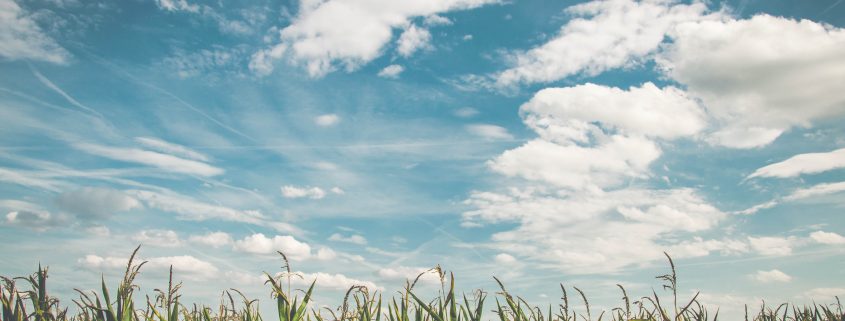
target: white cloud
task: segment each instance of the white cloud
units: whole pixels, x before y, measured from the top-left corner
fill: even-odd
[[[345,193],[345,191],[339,187],[334,187],[330,189],[331,192],[338,195],[344,195]]]
[[[783,199],[787,200],[798,200],[818,196],[833,194],[845,191],[845,182],[839,182],[835,183],[825,183],[819,184],[806,188],[798,189],[794,191]]]
[[[834,300],[836,296],[840,297],[845,296],[845,288],[814,288],[804,292],[802,296],[816,302],[826,302],[832,300]]]
[[[661,153],[656,144],[646,139],[615,136],[599,147],[592,148],[575,145],[561,145],[541,139],[532,140],[519,147],[507,151],[488,162],[488,166],[495,171],[510,177],[519,177],[532,181],[546,182],[562,187],[577,189],[595,189],[601,186],[611,186],[619,184],[630,178],[646,178],[649,164],[659,157]]]
[[[705,240],[700,237],[695,237],[691,240],[682,242],[669,246],[666,250],[672,257],[677,258],[702,257],[714,252],[720,253],[722,255],[735,255],[749,253],[749,244],[745,241],[725,239],[721,240],[711,239]]]
[[[326,196],[326,192],[322,189],[318,187],[299,187],[288,185],[281,187],[281,193],[283,197],[288,198],[302,198],[321,199]]]
[[[145,267],[152,269],[157,269],[161,270],[168,269],[171,265],[177,276],[179,272],[186,273],[189,278],[196,279],[210,279],[216,277],[218,274],[218,270],[213,264],[196,258],[192,256],[182,255],[184,256],[155,257],[144,259],[149,262]]]
[[[274,254],[278,251],[282,251],[289,259],[298,261],[307,259],[311,257],[311,247],[306,243],[298,241],[294,237],[287,235],[277,235],[270,238],[261,233],[257,233],[234,242],[234,249],[238,251],[255,254]]]
[[[682,23],[668,33],[671,39],[656,61],[669,77],[685,85],[690,94],[702,100],[719,128],[709,136],[710,143],[736,148],[759,147],[770,143],[792,127],[809,127],[813,121],[841,115],[845,112],[845,91],[840,90],[845,83],[845,30],[806,20],[797,21],[786,18],[759,15],[743,20],[727,19]]]
[[[465,127],[467,131],[474,135],[487,139],[494,140],[506,140],[513,139],[513,137],[506,128],[500,126],[487,124],[472,124]]]
[[[667,33],[681,22],[714,18],[705,14],[707,10],[705,3],[678,4],[674,1],[652,1],[611,0],[607,1],[592,1],[567,8],[566,12],[576,17],[562,26],[558,34],[545,44],[524,52],[518,52],[511,57],[514,62],[513,67],[495,75],[495,85],[499,87],[507,87],[525,83],[550,82],[580,73],[592,75],[611,69],[625,66],[640,58],[656,51]]]
[[[136,262],[148,261],[144,266],[144,270],[151,270],[160,273],[166,273],[172,265],[176,277],[184,277],[194,280],[207,280],[219,276],[219,271],[217,267],[210,263],[196,258],[192,256],[183,255],[181,256],[171,256],[161,257],[139,258]],[[77,263],[84,268],[101,271],[108,270],[118,270],[125,269],[128,259],[121,257],[103,257],[96,255],[90,254],[77,260]]]
[[[404,57],[408,57],[419,50],[430,48],[431,34],[426,28],[420,28],[413,24],[412,24],[406,28],[397,41],[397,52]]]
[[[152,230],[143,230],[133,235],[132,239],[145,245],[160,247],[178,247],[182,245],[182,242],[177,233],[172,230],[150,229]]]
[[[105,226],[91,226],[93,227],[86,228],[85,231],[87,234],[94,235],[101,237],[108,237],[112,234],[109,228]]]
[[[775,269],[768,271],[759,271],[749,276],[753,279],[759,282],[764,283],[783,283],[791,281],[792,277],[777,269]]]
[[[336,252],[331,249],[327,247],[323,247],[319,249],[314,257],[315,259],[323,261],[329,261],[334,259],[338,256]]]
[[[156,0],[156,4],[162,9],[169,11],[184,11],[196,13],[199,12],[200,8],[198,5],[189,3],[185,0]]]
[[[240,210],[220,205],[214,205],[202,202],[186,196],[170,193],[159,193],[150,191],[138,190],[128,190],[126,193],[142,202],[146,207],[179,214],[176,218],[187,220],[200,221],[212,219],[217,219],[227,221],[240,222],[264,226],[269,226],[281,232],[296,233],[301,232],[296,228],[288,223],[268,221],[267,217],[260,212],[255,210]]]
[[[226,271],[223,275],[225,279],[231,284],[246,288],[247,287],[253,287],[257,288],[262,286],[266,280],[266,276],[262,273],[263,274],[254,274],[237,271]]]
[[[563,88],[551,88],[542,90],[520,108],[524,123],[539,134],[540,138],[530,141],[522,146],[505,152],[488,163],[492,169],[508,176],[515,176],[534,181],[548,182],[558,186],[576,189],[592,189],[616,185],[630,178],[643,178],[647,176],[649,165],[661,155],[661,151],[654,139],[671,139],[693,136],[705,126],[704,116],[699,106],[681,91],[671,87],[660,89],[649,82],[640,86],[625,90],[589,84]]]
[[[60,186],[65,185],[60,182],[52,179],[47,179],[42,177],[31,171],[28,171],[16,169],[10,169],[0,168],[0,181],[7,183],[15,184],[30,187],[34,187],[40,189],[57,192],[61,191]]]
[[[271,48],[263,49],[253,54],[248,65],[249,69],[260,76],[265,76],[271,74],[274,68],[274,61],[282,58],[287,50],[287,46],[279,45]]]
[[[63,216],[51,213],[38,205],[24,201],[14,200],[0,200],[0,209],[6,210],[5,223],[10,225],[26,227],[38,231],[44,231],[50,228],[61,226],[67,224],[67,218]]]
[[[333,233],[327,240],[333,241],[350,243],[354,244],[363,245],[367,244],[366,238],[360,235],[355,234],[345,237],[338,233]]]
[[[833,232],[815,231],[810,234],[810,238],[814,241],[823,244],[830,244],[834,245],[845,244],[845,236]]]
[[[148,207],[179,214],[179,218],[188,220],[199,221],[211,219],[219,219],[228,221],[241,222],[253,224],[264,224],[264,215],[257,211],[245,210],[243,211],[219,205],[215,205],[204,203],[189,197],[177,194],[166,194],[149,191],[137,190],[130,190],[125,192],[134,197],[142,202]]]
[[[438,15],[434,14],[436,15],[432,15],[425,17],[424,22],[425,26],[441,26],[452,25],[453,23],[451,20],[445,17]]]
[[[133,148],[124,148],[110,147],[92,144],[80,143],[73,146],[78,149],[94,155],[121,161],[142,164],[156,167],[164,171],[194,175],[205,176],[216,176],[224,173],[224,170],[195,160],[186,159],[171,155],[156,152]]]
[[[135,137],[135,140],[148,148],[156,150],[164,153],[204,162],[208,162],[210,160],[208,156],[190,149],[184,146],[164,141],[160,139],[149,137]]]
[[[382,69],[378,74],[379,77],[397,79],[402,72],[404,71],[404,67],[400,65],[396,64],[392,64]]]
[[[77,260],[77,263],[84,267],[92,269],[102,269],[100,270],[116,269],[127,266],[128,258],[110,257],[102,257],[95,255],[89,254],[84,257]]]
[[[475,116],[479,114],[479,112],[477,109],[470,107],[463,107],[454,111],[454,115],[458,117],[465,118],[467,118]]]
[[[423,284],[435,285],[440,284],[440,277],[435,271],[431,271],[431,268],[397,266],[395,267],[390,267],[382,268],[377,271],[378,276],[388,281],[396,282],[399,281],[408,281],[413,282],[419,275],[419,282]]]
[[[410,24],[412,19],[418,17],[426,17],[445,12],[470,9],[498,1],[492,0],[414,0],[404,1],[382,0],[376,1],[350,0],[300,1],[299,11],[291,24],[279,32],[280,43],[255,54],[249,67],[262,74],[268,74],[272,69],[272,61],[288,54],[292,63],[304,65],[309,75],[313,77],[320,77],[340,67],[344,68],[348,71],[356,69],[383,54],[383,47],[393,39],[393,30]]]
[[[505,253],[499,253],[501,254],[497,254],[494,258],[494,261],[498,264],[507,266],[512,265],[517,262],[516,258],[509,254]]]
[[[321,272],[311,273],[295,272],[302,276],[302,278],[291,278],[292,284],[297,285],[302,287],[310,285],[312,281],[316,281],[315,287],[321,287],[340,291],[348,290],[350,287],[359,285],[367,287],[370,291],[377,290],[383,290],[383,288],[370,281],[361,280],[348,277],[342,274],[336,274]]]
[[[540,136],[520,146],[504,152],[487,163],[490,169],[506,176],[523,180],[497,192],[473,192],[465,203],[473,208],[463,213],[463,226],[470,227],[491,223],[516,223],[517,227],[493,234],[489,246],[505,253],[519,253],[521,259],[573,274],[614,272],[626,267],[646,265],[663,258],[662,251],[669,250],[679,257],[705,256],[715,252],[729,254],[746,252],[748,247],[743,242],[727,240],[705,240],[692,235],[678,239],[678,235],[708,231],[728,216],[708,203],[695,189],[686,188],[653,190],[635,187],[634,180],[654,177],[650,166],[662,155],[661,142],[695,137],[707,127],[706,114],[693,98],[674,87],[659,88],[650,82],[641,86],[622,89],[589,84],[563,88],[549,88],[540,91],[519,109],[525,124]]]
[[[580,191],[568,192],[538,188],[512,189],[506,193],[474,192],[465,203],[475,209],[463,213],[464,222],[473,224],[494,223],[518,223],[516,228],[493,234],[490,245],[499,250],[512,253],[519,253],[522,258],[537,262],[541,266],[558,269],[575,274],[613,272],[625,267],[645,264],[662,258],[662,250],[675,249],[685,257],[704,256],[716,251],[727,252],[742,247],[732,242],[708,242],[697,240],[693,243],[669,240],[665,236],[709,230],[725,218],[725,214],[707,203],[691,189],[659,190],[646,190],[628,189],[606,192],[601,191],[589,192]]]
[[[314,121],[316,125],[323,127],[328,127],[333,126],[339,123],[341,119],[338,115],[334,114],[326,114],[315,117]]]
[[[574,141],[580,143],[589,143],[592,135],[601,136],[602,132],[612,132],[632,136],[641,136],[666,139],[673,139],[695,135],[706,126],[705,114],[695,101],[679,89],[672,87],[659,88],[648,81],[639,87],[632,87],[627,90],[588,83],[572,87],[544,89],[536,93],[533,98],[519,109],[525,123],[545,139],[556,142]]]
[[[747,215],[754,214],[759,211],[777,206],[783,202],[796,201],[822,196],[839,193],[845,191],[845,182],[837,182],[835,183],[823,183],[804,188],[800,188],[795,190],[788,195],[778,198],[756,205],[744,210],[734,212],[734,213]]]
[[[841,168],[845,168],[845,148],[829,152],[821,153],[810,153],[795,155],[783,161],[765,166],[754,171],[748,178],[765,177],[772,177],[783,178],[794,177],[805,174],[814,174]]]
[[[141,203],[137,200],[120,191],[107,188],[86,187],[63,193],[58,196],[56,200],[57,206],[64,210],[75,214],[79,217],[87,219],[106,219],[116,212],[128,211],[128,210],[141,207]]]
[[[0,44],[0,57],[11,60],[19,60],[23,59],[44,61],[59,64],[65,64],[71,55],[40,28],[35,21],[32,14],[24,10],[13,0],[0,0]]]
[[[246,15],[242,14],[245,21],[237,20],[233,20],[228,18],[211,7],[207,5],[201,5],[194,3],[190,3],[185,0],[156,0],[156,3],[160,9],[170,12],[185,12],[199,15],[204,18],[212,21],[216,23],[218,28],[221,32],[236,35],[247,35],[252,33],[256,22],[264,19],[263,15],[250,14]]]
[[[219,232],[211,232],[205,235],[193,235],[189,237],[189,241],[195,243],[207,245],[216,248],[228,245],[233,243],[232,237],[227,233],[217,231]]]
[[[771,256],[786,256],[792,254],[792,249],[796,241],[794,238],[772,237],[748,237],[748,239],[752,249],[762,255]]]

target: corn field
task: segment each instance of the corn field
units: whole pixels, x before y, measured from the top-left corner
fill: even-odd
[[[719,320],[718,310],[709,310],[698,301],[698,294],[680,304],[677,292],[677,276],[673,260],[666,254],[672,272],[656,277],[664,282],[663,287],[672,292],[672,297],[661,299],[654,290],[650,296],[631,298],[623,286],[619,285],[622,306],[606,311],[591,311],[588,299],[582,290],[576,287],[568,293],[566,287],[561,285],[561,303],[557,306],[540,307],[532,305],[522,298],[509,292],[503,283],[495,279],[499,286],[490,303],[487,292],[477,290],[469,296],[455,292],[455,278],[453,274],[448,275],[438,266],[429,271],[440,275],[441,287],[436,298],[421,298],[414,293],[414,287],[422,274],[412,281],[407,281],[402,292],[396,297],[384,299],[381,294],[362,286],[353,286],[346,292],[341,305],[335,309],[313,308],[310,304],[316,280],[305,290],[293,290],[290,285],[291,271],[286,255],[280,252],[284,264],[281,272],[274,275],[265,272],[265,283],[269,286],[278,311],[278,321],[563,321],[635,321],[639,320],[660,321],[692,321]],[[77,290],[79,297],[71,301],[75,312],[71,314],[68,306],[62,306],[58,299],[48,294],[46,284],[48,269],[39,266],[37,273],[24,277],[1,277],[0,296],[2,303],[2,321],[265,321],[264,317],[258,313],[257,299],[249,299],[238,290],[224,291],[227,300],[215,307],[180,302],[181,283],[174,283],[172,269],[166,290],[156,289],[154,297],[137,300],[133,295],[139,287],[133,282],[146,262],[136,262],[137,247],[131,256],[122,279],[112,293],[103,279],[100,293]],[[837,296],[835,303],[827,305],[797,306],[786,303],[775,306],[763,306],[750,313],[746,305],[745,321],[844,321],[845,314]],[[570,305],[570,300],[579,300],[579,310]]]

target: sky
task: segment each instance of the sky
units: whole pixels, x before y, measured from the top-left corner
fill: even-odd
[[[49,266],[51,291],[69,303],[75,289],[97,289],[101,276],[115,286],[131,251],[140,244],[139,258],[147,260],[138,282],[145,293],[166,285],[168,266],[183,283],[184,300],[214,304],[225,289],[238,288],[249,296],[270,302],[261,274],[281,271],[277,249],[288,254],[298,287],[317,279],[316,305],[335,306],[350,285],[364,285],[392,296],[407,279],[437,265],[455,273],[459,289],[496,291],[493,275],[531,303],[558,305],[559,283],[584,289],[595,309],[621,305],[617,282],[636,297],[665,292],[655,277],[669,271],[664,251],[676,261],[681,298],[695,295],[724,315],[741,315],[743,304],[833,302],[833,295],[845,295],[845,58],[845,4],[840,0],[645,1],[365,0],[239,1],[164,0],[0,0],[0,249],[0,275],[17,276],[34,272],[39,263]],[[437,278],[427,273],[420,291],[439,288]]]

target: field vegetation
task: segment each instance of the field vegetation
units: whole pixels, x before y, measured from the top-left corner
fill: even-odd
[[[673,296],[661,298],[654,290],[650,295],[630,298],[623,285],[618,285],[621,295],[620,306],[607,311],[592,311],[587,296],[575,286],[570,292],[561,284],[561,302],[556,306],[539,307],[512,293],[496,278],[499,288],[491,294],[478,290],[468,295],[455,293],[455,275],[446,273],[438,266],[427,272],[439,274],[441,285],[436,298],[420,298],[413,289],[422,274],[415,279],[406,281],[403,291],[394,297],[384,298],[382,294],[362,286],[352,286],[346,293],[340,306],[335,309],[314,307],[311,303],[315,281],[306,289],[292,289],[290,283],[292,275],[288,259],[279,251],[284,264],[281,272],[274,274],[265,273],[266,283],[270,288],[278,313],[278,321],[568,321],[630,321],[639,320],[662,321],[699,321],[720,319],[718,311],[702,305],[698,300],[698,293],[689,299],[679,300],[677,293],[678,278],[671,257],[667,256],[671,272],[657,277]],[[76,290],[79,296],[71,302],[74,313],[47,292],[47,268],[38,267],[37,273],[24,277],[3,277],[0,286],[0,300],[2,304],[2,321],[271,321],[258,312],[257,299],[250,299],[235,289],[223,291],[225,300],[215,306],[192,304],[179,301],[181,284],[173,281],[172,267],[167,288],[155,290],[155,297],[139,299],[134,296],[138,287],[134,282],[145,262],[138,262],[135,258],[139,248],[135,248],[127,265],[123,278],[112,291],[103,279],[100,292]],[[844,321],[845,317],[838,297],[835,303],[798,306],[786,303],[775,306],[763,305],[752,310],[746,305],[745,321]]]

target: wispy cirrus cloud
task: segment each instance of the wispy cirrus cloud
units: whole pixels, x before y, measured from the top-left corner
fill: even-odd
[[[76,149],[95,155],[121,161],[152,166],[164,171],[188,174],[202,176],[215,176],[223,174],[224,170],[199,161],[181,158],[173,155],[156,152],[135,148],[112,147],[88,143],[78,143],[73,145]]]
[[[813,153],[801,154],[793,156],[783,161],[777,162],[760,168],[754,171],[748,178],[768,177],[783,178],[795,177],[800,175],[809,174],[814,174],[841,168],[845,168],[845,149],[840,149],[829,152]]]

